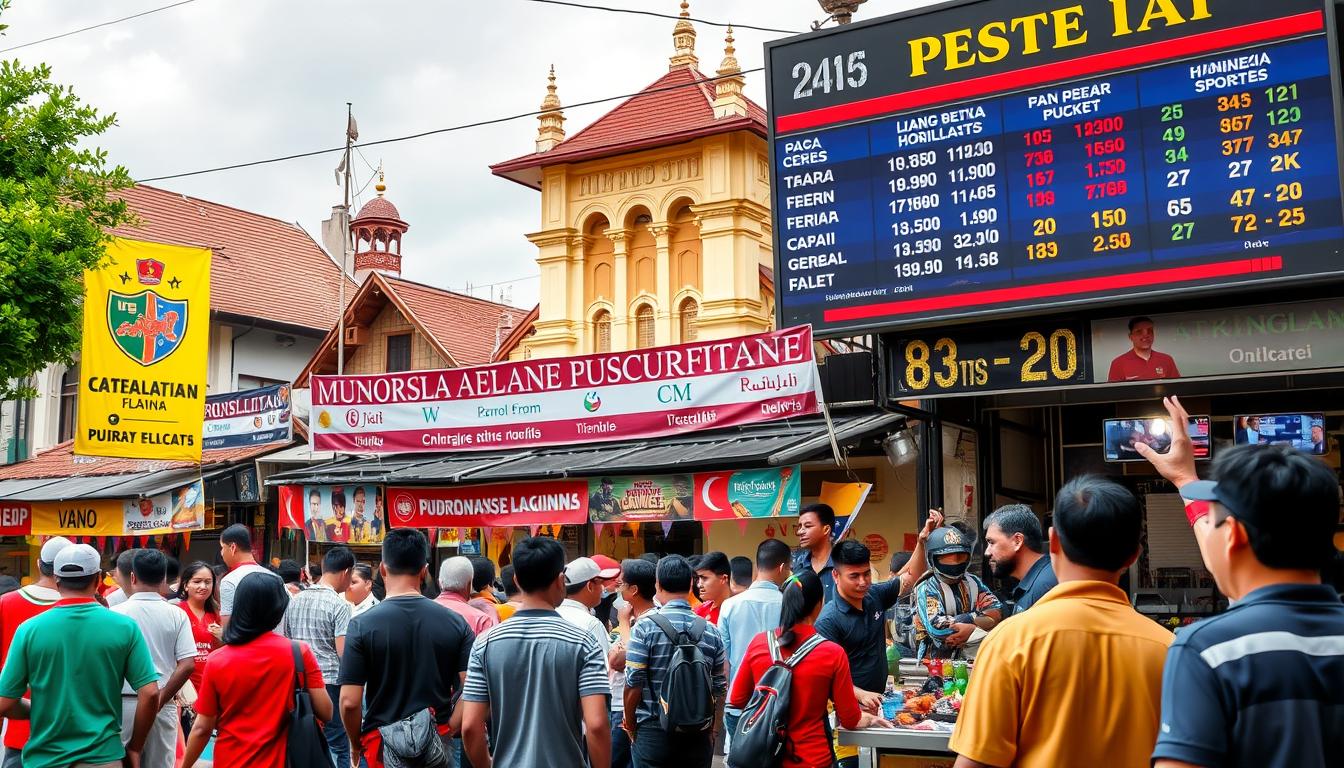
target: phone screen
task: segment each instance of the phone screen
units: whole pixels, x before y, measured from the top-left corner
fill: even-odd
[[[1324,431],[1324,415],[1320,413],[1302,414],[1277,414],[1236,416],[1235,443],[1239,445],[1252,444],[1286,444],[1305,452],[1322,456],[1329,452],[1329,443]]]
[[[1158,453],[1168,453],[1172,443],[1172,432],[1169,419],[1159,417],[1135,419],[1108,419],[1103,421],[1105,461],[1111,462],[1140,462],[1144,460],[1135,447],[1138,443],[1146,443]],[[1191,416],[1187,425],[1187,430],[1192,442],[1194,458],[1198,460],[1208,459],[1211,453],[1210,420],[1209,416]]]

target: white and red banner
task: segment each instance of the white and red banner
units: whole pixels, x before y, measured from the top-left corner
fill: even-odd
[[[500,527],[551,524],[582,524],[588,521],[588,481],[580,479],[469,486],[431,488],[423,487],[393,487],[388,489],[390,524],[394,527],[434,528],[457,527]]]
[[[820,386],[809,326],[750,336],[617,353],[525,361],[467,368],[358,376],[312,376],[312,450],[364,453],[437,452],[543,446],[656,437],[820,413]]]

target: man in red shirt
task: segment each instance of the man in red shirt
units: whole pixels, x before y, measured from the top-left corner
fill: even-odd
[[[695,614],[704,618],[717,626],[724,601],[732,596],[731,585],[731,567],[729,559],[723,552],[713,551],[701,556],[695,563],[695,575],[699,588],[701,604],[694,609]]]
[[[38,561],[39,579],[33,584],[0,596],[0,666],[2,666],[19,625],[51,608],[60,598],[54,574],[55,555],[72,544],[67,538],[58,536],[48,540],[41,549]],[[0,768],[22,768],[21,752],[29,737],[30,725],[28,720],[16,720],[10,719],[4,733],[4,758]]]
[[[1108,382],[1139,381],[1181,378],[1180,373],[1173,358],[1169,355],[1153,350],[1155,335],[1155,326],[1151,318],[1140,316],[1129,320],[1128,327],[1132,349],[1118,356],[1112,361],[1108,378]]]

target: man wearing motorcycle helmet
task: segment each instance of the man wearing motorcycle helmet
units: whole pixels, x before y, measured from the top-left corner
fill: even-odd
[[[936,529],[930,534],[926,549],[927,563],[932,575],[916,586],[914,624],[918,658],[949,658],[964,646],[976,628],[989,630],[1001,619],[1002,604],[981,579],[967,571],[975,542],[974,537],[964,528],[948,526]]]

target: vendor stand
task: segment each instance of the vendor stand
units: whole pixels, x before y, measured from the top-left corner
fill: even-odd
[[[871,728],[860,730],[840,730],[838,736],[840,745],[865,747],[874,751],[876,768],[951,768],[957,756],[949,750],[950,732],[920,731],[898,728]]]

